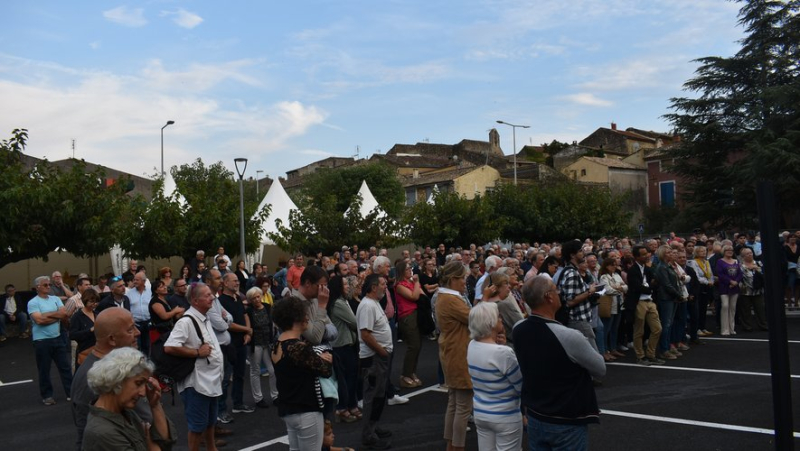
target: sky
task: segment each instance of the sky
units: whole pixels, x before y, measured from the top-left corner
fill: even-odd
[[[516,145],[580,141],[599,127],[635,128],[666,132],[672,128],[661,116],[669,112],[670,97],[689,95],[681,85],[693,76],[697,57],[734,55],[744,31],[736,24],[739,4],[723,0],[399,0],[239,1],[235,2],[162,0],[140,1],[2,1],[0,39],[0,138],[7,139],[15,128],[29,129],[28,154],[56,161],[73,156],[141,176],[156,176],[160,170],[161,129],[169,119],[176,122],[163,130],[165,168],[202,159],[207,165],[221,161],[234,172],[234,157],[249,158],[246,176],[285,176],[285,172],[330,156],[368,156],[389,151],[393,145],[423,142],[454,144],[464,139],[488,141],[488,131],[497,127],[505,154],[513,153],[512,129],[495,121],[531,126],[516,132]]]

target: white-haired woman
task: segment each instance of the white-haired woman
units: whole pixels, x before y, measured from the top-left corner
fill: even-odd
[[[251,343],[250,366],[250,379],[252,396],[257,407],[268,408],[269,404],[262,394],[261,383],[261,366],[264,365],[269,375],[270,400],[274,403],[278,396],[277,384],[274,369],[269,354],[270,347],[273,341],[273,324],[271,314],[269,310],[262,301],[264,293],[259,287],[252,287],[247,291],[246,296],[249,306],[247,313],[250,319],[250,323],[253,329],[253,338]]]
[[[142,353],[135,349],[124,347],[112,351],[92,366],[87,375],[88,386],[100,397],[90,409],[84,434],[83,451],[118,449],[141,451],[164,450],[171,449],[176,440],[175,426],[166,416],[160,401],[161,395],[158,381],[151,377],[155,367]],[[153,416],[153,425],[144,423],[133,410],[139,399],[147,397]]]
[[[479,450],[483,451],[520,450],[522,441],[523,423],[520,408],[522,377],[516,357],[512,349],[505,345],[504,328],[496,303],[482,302],[471,310],[469,316],[469,331],[472,340],[469,344],[467,358],[474,393],[473,398],[474,417],[477,428]]]

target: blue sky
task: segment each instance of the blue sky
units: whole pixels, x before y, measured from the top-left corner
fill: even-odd
[[[455,143],[463,139],[488,140],[488,130],[497,126],[506,155],[512,152],[511,128],[495,124],[496,119],[532,126],[517,133],[517,145],[578,140],[615,120],[619,127],[670,131],[661,116],[668,112],[669,98],[682,95],[681,86],[696,70],[692,59],[709,55],[729,56],[736,52],[743,31],[736,24],[739,4],[721,0],[359,1],[154,1],[124,3],[91,1],[46,1],[4,2],[0,8],[5,23],[0,32],[0,137],[8,137],[13,128],[29,128],[29,154],[54,160],[70,157],[72,138],[77,142],[76,157],[140,175],[154,175],[160,166],[160,128],[170,119],[177,123],[165,129],[165,163],[167,167],[201,158],[208,163],[222,161],[232,169],[234,157],[249,158],[248,176],[260,170],[273,177],[327,156],[353,156],[358,145],[362,157],[389,150],[395,143]]]

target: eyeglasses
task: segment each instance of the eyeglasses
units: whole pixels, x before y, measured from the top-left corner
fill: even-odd
[[[185,283],[183,284],[175,284],[174,287],[177,288],[184,287],[188,285]]]
[[[40,285],[44,287],[48,287],[52,285],[49,283],[41,283]]]
[[[109,281],[108,280],[109,284],[114,283],[123,279],[122,278],[121,276],[114,276]]]

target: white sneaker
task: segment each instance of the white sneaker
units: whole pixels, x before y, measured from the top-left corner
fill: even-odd
[[[409,402],[409,398],[407,398],[397,394],[396,393],[393,397],[388,399],[387,404],[391,406],[394,405],[398,405],[405,404]]]
[[[436,387],[431,390],[444,393],[448,393],[449,391],[448,387],[442,384],[440,384]]]
[[[357,402],[358,408],[363,410],[363,400],[360,400]]]

